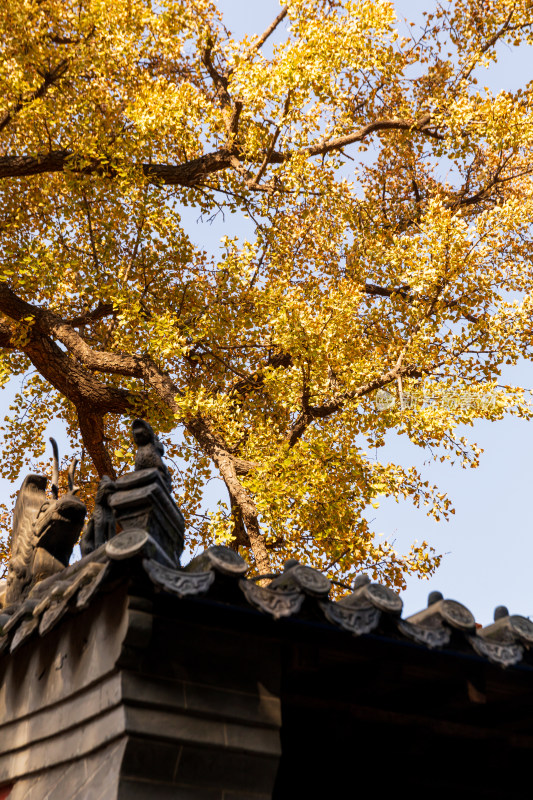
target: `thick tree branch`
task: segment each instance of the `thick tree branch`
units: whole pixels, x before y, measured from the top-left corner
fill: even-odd
[[[14,321],[19,321],[31,319],[31,327],[43,334],[58,340],[78,359],[82,362],[87,369],[126,376],[135,377],[141,377],[142,371],[139,360],[135,357],[127,355],[95,350],[91,348],[74,328],[50,310],[35,306],[21,299],[4,283],[0,283],[0,311]]]
[[[100,477],[106,474],[115,479],[116,475],[112,461],[105,445],[104,426],[105,412],[124,413],[130,410],[130,396],[128,392],[100,383],[89,373],[75,363],[49,338],[40,334],[34,329],[30,329],[23,345],[17,344],[10,326],[7,322],[0,321],[0,347],[4,349],[19,349],[23,351],[46,380],[73,403],[76,408],[82,439]]]
[[[92,374],[92,369],[119,375],[131,375],[143,377],[168,409],[179,417],[179,410],[176,400],[179,390],[167,374],[163,373],[148,357],[139,357],[95,351],[75,331],[52,312],[32,305],[21,299],[5,284],[0,284],[0,311],[14,321],[30,320],[23,345],[16,345],[8,323],[0,323],[0,344],[10,347],[16,346],[24,352],[47,381],[72,402],[77,408],[80,422],[89,437],[86,444],[100,472],[110,473],[112,465],[103,448],[103,428],[93,420],[94,414],[117,413],[121,414],[134,411],[131,392],[104,384]],[[234,456],[222,438],[213,432],[207,421],[198,416],[184,425],[220,469],[236,500],[247,495],[236,474],[246,475],[254,467],[252,463]],[[254,515],[251,506],[242,508],[245,521],[253,539]],[[51,338],[57,337],[69,351],[63,351]],[[91,435],[92,424],[96,427]]]
[[[0,320],[0,348],[10,350],[15,349],[15,344],[13,338],[13,333],[10,325],[6,322]]]
[[[232,103],[228,90],[228,81],[227,77],[218,72],[213,63],[212,56],[213,42],[210,41],[202,53],[202,61],[213,83],[219,101],[222,108],[227,109]]]
[[[98,381],[92,374],[92,370],[124,376],[141,377],[152,387],[164,403],[174,414],[179,415],[179,409],[176,398],[181,392],[168,375],[159,369],[149,357],[120,354],[94,350],[85,341],[72,327],[62,320],[52,311],[35,306],[21,299],[4,283],[0,283],[0,311],[14,321],[31,320],[28,326],[28,334],[31,341],[35,340],[36,346],[54,353],[54,359],[58,362],[57,369],[62,368],[65,372],[64,376],[49,373],[43,376],[77,405],[81,401],[90,399],[92,393],[97,392],[97,386],[101,392],[117,391],[120,398],[119,414],[127,409],[123,399],[131,397],[128,392],[110,387]],[[250,462],[232,456],[230,449],[221,438],[214,434],[206,421],[199,417],[194,422],[186,425],[190,432],[212,453],[218,448],[226,453],[233,459],[240,474],[247,474],[253,466]],[[66,354],[51,338],[56,338],[68,349]],[[84,393],[83,388],[73,389],[78,383],[81,388],[88,384],[88,389]],[[104,404],[105,410],[114,410]],[[0,328],[1,337],[5,326]],[[22,347],[25,353],[28,348]],[[59,381],[62,387],[56,386]],[[69,353],[76,357],[71,358]]]
[[[264,539],[261,535],[257,509],[252,497],[242,484],[238,477],[238,467],[246,463],[246,470],[241,474],[246,474],[252,465],[234,457],[227,448],[222,446],[204,419],[198,416],[186,423],[185,427],[198,442],[204,451],[213,461],[225,483],[233,503],[237,504],[241,512],[242,516],[250,542],[257,568],[260,573],[269,572],[270,562]]]
[[[213,83],[222,110],[227,131],[227,147],[233,157],[234,144],[237,136],[239,121],[243,106],[242,102],[237,100],[233,103],[232,99],[228,90],[228,77],[220,73],[215,67],[212,60],[212,45],[211,41],[202,53],[202,60]]]
[[[43,334],[37,329],[30,327],[27,331],[23,344],[17,346],[30,360],[43,377],[78,408],[98,408],[103,413],[115,413],[122,414],[132,410],[132,397],[130,391],[107,385],[100,381],[88,370],[73,359],[49,337]]]
[[[372,283],[366,283],[363,288],[363,291],[367,294],[374,296],[390,297],[394,295],[398,295],[407,300],[411,300],[413,296],[410,287],[405,285],[398,287],[391,288],[382,287]]]
[[[86,161],[67,150],[56,150],[34,156],[6,156],[0,158],[0,178],[24,177],[42,174],[59,173],[68,170],[80,174],[104,174],[111,178],[115,176],[114,168],[96,159]],[[178,165],[164,164],[142,164],[144,175],[154,183],[166,185],[178,185],[191,187],[201,183],[209,175],[229,168],[231,155],[230,150],[222,149],[213,153],[207,154]]]
[[[59,173],[67,170],[81,174],[103,174],[112,178],[115,174],[112,166],[96,159],[89,161],[84,160],[67,150],[58,150],[34,156],[5,156],[0,158],[0,178],[26,177],[40,174]],[[235,158],[239,161],[242,157],[231,149],[224,148],[180,164],[143,164],[142,169],[145,176],[155,184],[191,187],[199,185],[210,175],[227,169],[234,165]],[[363,140],[373,133],[389,130],[415,131],[434,138],[441,138],[439,134],[429,130],[430,115],[426,114],[415,122],[396,118],[377,120],[348,135],[320,142],[303,149],[304,153],[310,156],[322,155]],[[289,152],[283,153],[273,150],[268,157],[268,164],[280,164],[290,159],[293,154]]]
[[[219,461],[223,463],[226,458],[229,458],[232,464],[236,475],[246,476],[257,465],[245,459],[240,458],[231,452],[231,448],[224,441],[222,437],[213,431],[212,427],[207,420],[198,414],[195,417],[183,422],[185,428],[200,445],[205,453],[216,462]]]
[[[9,323],[2,323],[0,330],[8,347],[15,347],[25,353],[47,381],[78,407],[82,406],[91,407],[96,405],[104,412],[124,413],[130,406],[131,395],[128,391],[109,386],[96,379],[88,367],[77,360],[58,346],[52,337],[61,339],[58,334],[67,332],[69,336],[63,336],[67,341],[74,337],[82,344],[90,353],[94,353],[75,331],[64,323],[57,324],[57,318],[52,312],[33,306],[20,298],[4,283],[0,283],[0,312],[13,321],[25,324],[24,336],[20,339],[12,334],[8,340]],[[96,354],[106,356],[115,354]]]
[[[36,175],[40,174],[61,172],[65,169],[68,158],[72,156],[72,152],[65,150],[56,150],[34,156],[6,156],[0,157],[0,178],[12,178]]]
[[[95,467],[100,478],[106,475],[113,479],[117,477],[113,463],[105,443],[105,438],[104,415],[95,410],[87,410],[83,408],[78,408],[77,413],[80,431],[84,445]]]

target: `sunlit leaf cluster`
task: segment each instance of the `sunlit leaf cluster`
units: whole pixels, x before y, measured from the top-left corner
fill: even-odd
[[[500,45],[533,45],[533,6],[525,0],[444,0],[428,11],[421,26],[405,26],[387,0],[288,0],[269,29],[234,38],[214,2],[200,0],[5,0],[0,10],[0,348],[0,384],[20,383],[4,423],[4,452],[0,473],[11,481],[42,463],[47,425],[61,419],[73,447],[84,452],[80,489],[90,499],[99,474],[117,475],[133,466],[128,424],[136,414],[147,418],[165,441],[177,498],[186,516],[192,550],[216,541],[238,548],[265,574],[293,556],[324,570],[342,587],[360,569],[399,587],[407,574],[430,575],[441,559],[425,541],[404,556],[375,534],[370,519],[382,495],[413,503],[437,519],[454,512],[449,499],[408,464],[388,463],[386,434],[398,432],[437,458],[476,467],[481,451],[463,432],[478,419],[498,420],[508,413],[530,418],[530,406],[521,388],[505,384],[501,368],[531,357],[532,324],[533,112],[531,85],[497,94],[484,86]],[[219,247],[203,246],[190,209],[199,220],[225,224]],[[204,488],[217,478],[228,498],[206,511]]]

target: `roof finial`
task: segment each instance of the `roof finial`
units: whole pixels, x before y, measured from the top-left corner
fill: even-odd
[[[51,486],[51,492],[54,499],[57,500],[59,495],[59,463],[58,446],[56,440],[52,437],[50,437],[50,441],[52,446],[53,454],[52,479]]]
[[[428,607],[435,604],[443,599],[443,595],[440,591],[434,590],[429,593],[428,598],[428,602],[427,600]]]
[[[495,607],[494,614],[494,621],[496,621],[505,617],[509,616],[509,611],[507,607],[502,605]]]

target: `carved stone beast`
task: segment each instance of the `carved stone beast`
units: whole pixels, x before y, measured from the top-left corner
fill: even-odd
[[[68,471],[68,491],[60,498],[58,489],[59,467],[57,443],[51,438],[54,456],[51,491],[52,499],[46,497],[47,477],[40,475],[30,475],[26,477],[18,494],[14,512],[13,530],[11,538],[11,558],[9,563],[5,604],[9,605],[24,598],[34,584],[67,566],[74,546],[80,534],[86,514],[85,504],[76,496],[78,488],[74,486],[74,476],[77,460],[73,459]]]

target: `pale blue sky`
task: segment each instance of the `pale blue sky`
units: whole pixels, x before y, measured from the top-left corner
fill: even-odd
[[[435,588],[468,606],[480,622],[487,624],[492,618],[493,607],[500,604],[508,605],[511,612],[533,616],[533,594],[530,576],[533,560],[533,528],[527,500],[533,472],[529,458],[533,429],[530,423],[509,418],[499,423],[480,422],[464,433],[485,449],[479,469],[467,470],[438,463],[423,463],[429,456],[402,438],[391,435],[380,457],[414,465],[426,473],[426,477],[446,491],[454,503],[457,512],[450,522],[435,523],[407,503],[383,502],[375,515],[379,529],[402,550],[407,550],[413,539],[427,539],[440,552],[446,553],[441,567],[430,581],[410,580],[403,596],[406,613],[413,613],[425,605],[427,593]],[[241,0],[218,0],[228,27],[235,34],[261,32],[279,12],[280,7],[276,0],[249,1]],[[521,86],[531,78],[531,50],[502,47],[500,53],[500,64],[482,81],[496,90]],[[192,237],[209,249],[216,247],[222,234],[245,234],[233,215],[210,225],[197,222],[197,213],[190,211],[183,217],[189,220]],[[513,378],[518,385],[533,389],[533,367],[529,362],[516,369]],[[414,15],[431,4],[405,0],[396,4],[400,13]],[[206,498],[207,505],[214,509],[219,493],[214,483]],[[4,497],[14,490],[5,482],[0,482],[0,492]],[[5,404],[9,402],[8,390],[0,399]],[[59,428],[53,434],[64,441]]]

